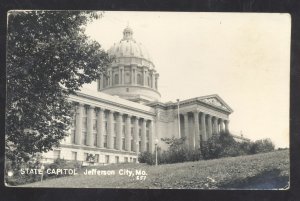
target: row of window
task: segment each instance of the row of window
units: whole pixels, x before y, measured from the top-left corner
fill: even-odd
[[[83,157],[83,161],[90,162],[99,163],[100,161],[100,155],[98,154],[93,154],[95,155],[88,153],[84,153]],[[53,158],[55,159],[57,159],[61,158],[61,150],[54,150],[53,153]],[[71,154],[71,160],[77,161],[78,159],[78,153],[74,151],[72,151]],[[109,155],[105,155],[105,159],[104,163],[110,163],[114,161],[111,161],[113,156]],[[124,162],[136,162],[136,159],[132,157],[124,157]],[[120,161],[120,157],[118,156],[114,156],[115,158],[114,162],[117,163],[121,162]]]
[[[81,141],[83,145],[88,145],[87,142],[87,132],[83,132],[83,133]],[[104,148],[108,148],[108,139],[107,141],[108,136],[106,135],[104,135],[103,138],[103,146]],[[98,145],[97,139],[98,141],[98,137],[97,133],[93,133],[93,145],[96,146]],[[71,135],[71,143],[75,144],[75,130],[72,130]],[[146,137],[147,151],[149,151],[149,130],[146,134]],[[117,149],[117,143],[116,141],[117,139],[115,135],[113,138],[113,145],[114,149]],[[132,133],[131,142],[131,151],[134,151],[134,144],[133,135]],[[125,139],[126,138],[122,137],[122,144],[121,149],[124,150],[125,150]],[[141,141],[139,141],[139,150],[141,150]],[[141,138],[141,132],[139,132],[140,140]]]
[[[152,83],[152,78],[151,80],[150,76],[146,76],[146,85],[150,87],[154,87],[154,84],[156,89],[157,89],[157,80],[155,80],[155,83]],[[137,74],[136,83],[139,85],[144,85],[144,82],[143,75],[140,73]],[[119,79],[119,74],[117,73],[115,73],[112,79],[112,85],[116,85],[120,84]],[[124,84],[129,84],[131,83],[133,78],[131,77],[130,73],[125,73],[124,82]],[[104,89],[107,85],[108,87],[109,78],[108,77],[103,79],[103,84]],[[101,82],[98,82],[99,85],[98,88],[101,88]]]

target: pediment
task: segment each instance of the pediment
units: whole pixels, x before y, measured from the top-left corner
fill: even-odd
[[[200,97],[199,99],[200,101],[205,103],[216,107],[219,108],[223,109],[230,112],[234,112],[233,111],[218,95],[211,95],[213,96],[204,97]]]

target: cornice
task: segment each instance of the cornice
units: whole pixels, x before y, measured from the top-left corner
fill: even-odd
[[[155,112],[146,111],[141,109],[137,108],[136,107],[123,104],[114,102],[107,99],[105,99],[93,96],[79,92],[77,92],[77,95],[73,95],[69,96],[69,100],[70,99],[73,101],[79,101],[78,98],[85,98],[96,101],[100,101],[100,102],[104,103],[117,107],[137,112],[142,113],[153,116],[155,115]],[[132,103],[134,103],[133,101]],[[137,104],[136,102],[135,104]]]
[[[133,87],[142,89],[146,89],[152,91],[156,93],[161,97],[161,95],[158,91],[158,90],[148,87],[147,87],[140,85],[132,85],[124,84],[121,84],[117,85],[111,86],[104,88],[103,88],[99,91],[102,92],[103,92],[110,89],[116,88],[120,88]]]
[[[65,148],[71,148],[79,150],[95,151],[99,151],[109,153],[122,154],[126,154],[136,156],[136,153],[131,151],[118,150],[105,148],[93,147],[88,146],[84,145],[67,144],[60,144],[60,147]]]

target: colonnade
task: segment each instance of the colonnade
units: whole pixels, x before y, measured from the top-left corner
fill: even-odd
[[[146,86],[157,90],[157,83],[159,75],[156,71],[147,67],[139,67],[136,65],[132,65],[128,68],[130,69],[126,71],[124,66],[115,67],[117,68],[117,72],[116,71],[112,69],[114,68],[108,68],[107,74],[107,78],[103,75],[100,76],[99,85],[99,90],[116,85],[125,85],[123,84],[137,85]],[[115,80],[116,76],[115,78],[116,72],[118,74],[117,79],[119,80]],[[141,82],[138,81],[138,76],[140,76]],[[128,79],[128,82],[126,82],[126,79]],[[148,81],[148,77],[149,79],[149,84]]]
[[[77,145],[83,145],[111,149],[136,152],[153,151],[153,135],[154,137],[153,120],[145,118],[110,110],[103,108],[77,103],[74,121],[73,143]]]
[[[215,116],[202,112],[196,111],[192,111],[190,112],[180,113],[183,117],[183,122],[180,123],[183,124],[183,133],[181,136],[186,138],[185,142],[188,147],[194,149],[200,148],[201,144],[201,141],[205,142],[214,134],[218,134],[221,132],[225,132],[223,131],[229,132],[229,120],[225,119]]]

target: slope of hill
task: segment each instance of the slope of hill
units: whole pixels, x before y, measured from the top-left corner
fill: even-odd
[[[161,188],[190,189],[272,189],[287,188],[289,180],[289,149],[282,151],[276,151],[268,153],[245,156],[234,157],[211,160],[173,164],[160,165],[156,167],[143,164],[117,164],[106,166],[85,168],[79,171],[78,175],[54,179],[24,185],[21,187],[55,187],[94,188],[150,188],[159,189]],[[102,175],[85,175],[88,170],[92,173],[101,173]],[[116,173],[113,175],[103,175],[107,171]]]

